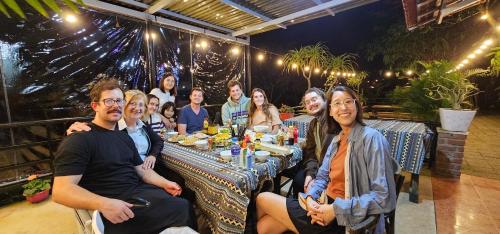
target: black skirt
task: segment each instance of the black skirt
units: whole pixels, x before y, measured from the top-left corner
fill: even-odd
[[[286,203],[288,214],[292,222],[297,230],[302,234],[316,234],[325,233],[332,234],[345,234],[345,227],[337,225],[337,220],[335,219],[327,226],[322,226],[318,224],[311,224],[311,218],[307,215],[307,211],[301,208],[297,199],[287,198]]]

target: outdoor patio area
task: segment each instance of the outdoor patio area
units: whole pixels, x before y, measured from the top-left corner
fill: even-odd
[[[95,234],[268,234],[281,233],[376,234],[453,234],[457,233],[500,234],[500,0],[0,0],[0,233]]]

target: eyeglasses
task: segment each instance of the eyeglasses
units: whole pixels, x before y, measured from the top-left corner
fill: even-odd
[[[316,102],[318,99],[318,97],[313,97],[309,100],[305,100],[305,105],[310,105],[312,103]]]
[[[114,99],[112,98],[105,98],[107,99],[103,99],[102,101],[106,107],[112,107],[115,103],[119,106],[122,106],[124,102],[125,101],[121,98]]]
[[[144,103],[140,102],[142,103],[133,102],[130,102],[128,105],[135,108],[136,107],[145,107]]]
[[[331,107],[334,108],[338,108],[342,106],[343,105],[347,107],[351,107],[354,106],[355,102],[355,99],[346,99],[342,101],[336,101],[332,102]]]

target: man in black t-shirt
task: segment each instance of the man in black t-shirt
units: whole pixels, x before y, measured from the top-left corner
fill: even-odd
[[[96,114],[91,126],[92,131],[74,133],[63,141],[59,148],[54,162],[55,172],[53,191],[53,201],[70,207],[97,210],[104,216],[105,233],[157,233],[168,227],[181,226],[188,226],[195,229],[194,216],[188,200],[176,197],[182,192],[179,185],[160,176],[151,169],[145,169],[141,166],[142,162],[131,138],[124,132],[117,130],[117,123],[121,116],[123,110],[124,96],[116,80],[101,80],[93,88],[90,95],[92,100],[91,105]],[[126,201],[132,201],[139,197],[150,202],[150,207],[137,207]]]

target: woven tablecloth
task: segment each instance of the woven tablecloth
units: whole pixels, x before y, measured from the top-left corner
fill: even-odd
[[[256,163],[254,168],[250,170],[236,169],[229,165],[218,160],[220,149],[208,152],[198,150],[194,148],[181,146],[173,143],[165,142],[162,154],[163,161],[167,167],[177,172],[185,179],[186,185],[196,193],[197,204],[208,223],[213,233],[243,233],[245,229],[246,216],[251,193],[264,181],[269,180],[284,169],[292,167],[298,163],[302,158],[302,153],[299,147],[295,146],[291,146],[293,150],[292,155],[286,156],[275,156],[271,157],[264,163]]]
[[[390,144],[391,150],[391,156],[397,160],[402,168],[405,170],[415,174],[419,174],[421,170],[426,153],[426,146],[430,141],[429,132],[425,124],[421,123],[389,120],[363,120],[367,125],[381,132],[386,138]],[[309,126],[309,124],[313,117],[306,115],[301,115],[284,121],[284,125],[289,126],[293,125],[297,127],[299,131],[299,137],[305,137]]]

